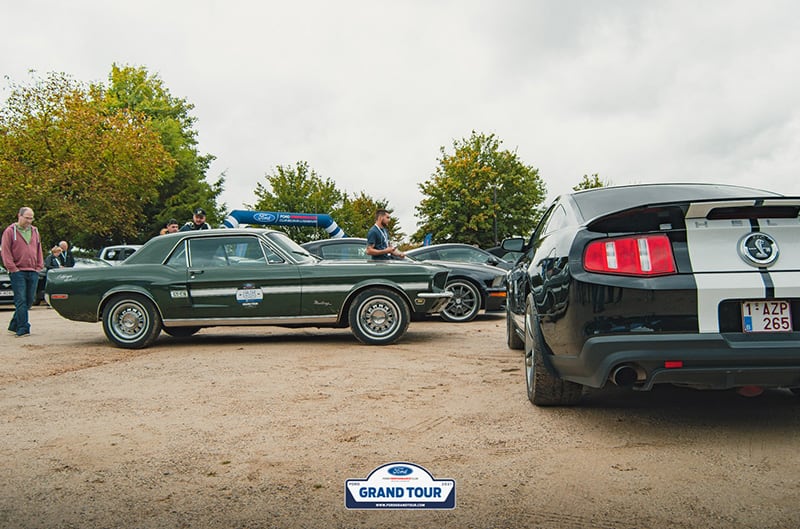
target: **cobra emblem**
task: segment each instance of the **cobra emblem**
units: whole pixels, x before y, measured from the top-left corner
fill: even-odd
[[[762,232],[751,232],[743,237],[739,242],[738,251],[741,258],[750,265],[758,267],[765,267],[770,266],[775,263],[778,257],[779,251],[777,243],[774,238],[767,234]]]

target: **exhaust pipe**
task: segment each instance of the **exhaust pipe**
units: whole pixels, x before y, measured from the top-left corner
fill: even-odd
[[[611,372],[610,379],[615,385],[622,387],[632,387],[636,382],[645,378],[644,373],[638,368],[632,365],[626,364],[618,366]]]

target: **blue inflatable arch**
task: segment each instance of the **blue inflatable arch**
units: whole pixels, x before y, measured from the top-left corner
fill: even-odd
[[[297,213],[279,212],[272,212],[237,210],[232,210],[225,219],[223,223],[226,228],[235,228],[242,224],[289,226],[298,226],[317,227],[325,229],[331,238],[341,238],[346,237],[345,233],[328,214]]]

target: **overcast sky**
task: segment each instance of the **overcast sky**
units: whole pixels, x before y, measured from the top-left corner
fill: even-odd
[[[568,191],[586,174],[598,173],[615,184],[680,181],[726,182],[760,187],[800,196],[800,4],[789,0],[601,1],[528,0],[514,1],[346,1],[139,0],[135,2],[88,0],[2,0],[0,72],[18,84],[30,81],[28,70],[64,72],[83,82],[106,82],[112,63],[143,67],[163,80],[170,93],[195,105],[200,152],[215,155],[208,180],[226,173],[224,200],[230,210],[255,201],[253,189],[276,166],[304,160],[324,178],[332,178],[343,191],[388,199],[407,234],[416,230],[415,206],[421,198],[418,185],[433,174],[442,145],[452,152],[452,141],[468,137],[472,130],[495,135],[526,164],[536,167],[547,186],[549,199]]]

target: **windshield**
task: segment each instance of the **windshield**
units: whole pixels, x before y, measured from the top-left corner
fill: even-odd
[[[273,243],[286,253],[292,256],[294,260],[301,263],[308,262],[315,262],[319,259],[312,255],[282,232],[272,232],[265,234],[269,239]]]

